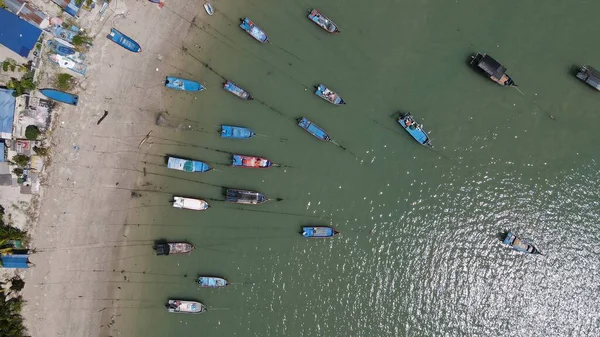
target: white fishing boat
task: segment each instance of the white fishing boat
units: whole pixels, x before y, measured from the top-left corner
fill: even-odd
[[[76,62],[64,56],[56,54],[52,54],[48,56],[51,61],[56,64],[61,68],[65,68],[82,75],[86,75],[85,74],[87,70],[87,66],[81,63]]]
[[[206,311],[206,307],[202,303],[193,301],[175,300],[169,300],[167,305],[165,305],[169,312],[174,313],[178,313],[197,314],[202,313]]]
[[[213,15],[214,13],[214,9],[212,5],[208,2],[207,2],[203,5],[208,15]]]
[[[174,196],[173,207],[183,209],[201,211],[205,210],[209,208],[209,204],[205,201],[200,199],[189,198],[177,196]]]

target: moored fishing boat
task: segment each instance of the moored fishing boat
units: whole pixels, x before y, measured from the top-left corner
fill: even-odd
[[[173,203],[173,207],[175,208],[192,210],[201,211],[205,210],[209,208],[209,203],[204,200],[177,196],[174,196]]]
[[[302,231],[301,233],[303,237],[308,238],[325,238],[332,237],[340,233],[331,227],[325,226],[304,226],[302,227]]]
[[[326,16],[316,9],[313,9],[309,12],[308,17],[309,19],[326,31],[330,33],[338,33],[340,32],[336,24]]]
[[[205,89],[200,83],[190,80],[180,78],[171,76],[167,76],[165,82],[166,87],[171,89],[183,91],[192,91],[197,92]]]
[[[192,244],[184,242],[170,242],[166,243],[158,243],[154,245],[154,249],[157,255],[173,255],[190,254],[196,248]]]
[[[230,92],[240,98],[247,100],[252,100],[254,99],[252,95],[247,91],[240,87],[235,84],[234,82],[227,80],[224,84],[224,89],[229,92]]]
[[[182,158],[174,157],[168,157],[167,168],[177,170],[188,172],[207,172],[213,169],[209,165],[201,161],[191,160]]]
[[[329,142],[332,140],[331,139],[327,133],[321,128],[304,117],[302,117],[298,119],[298,125],[312,135],[320,140]]]
[[[399,116],[397,120],[400,125],[420,144],[428,146],[432,146],[429,138],[427,133],[420,124],[416,123],[413,116],[409,113],[404,113]]]
[[[202,276],[198,278],[197,282],[200,287],[211,288],[219,288],[224,287],[229,285],[229,283],[223,278],[208,276]]]
[[[228,202],[242,204],[260,204],[266,202],[268,199],[262,194],[258,192],[254,191],[229,188],[228,188],[226,192],[226,201]]]
[[[332,91],[326,87],[322,84],[318,84],[320,85],[316,87],[315,94],[320,97],[329,102],[336,105],[342,105],[347,103],[336,93]]]
[[[39,89],[40,93],[41,93],[45,96],[53,100],[69,104],[77,106],[78,102],[78,95],[76,95],[49,88],[44,88],[46,89]]]
[[[213,15],[214,13],[214,9],[212,5],[208,2],[206,2],[203,6],[208,15]]]
[[[232,161],[232,166],[236,167],[255,168],[268,168],[272,166],[272,162],[266,158],[254,156],[250,156],[235,154],[233,154]]]
[[[259,27],[252,21],[248,18],[243,18],[245,19],[239,19],[242,21],[240,25],[240,27],[244,30],[251,36],[258,41],[262,43],[264,43],[269,42],[267,34]]]
[[[255,132],[248,128],[243,127],[226,125],[221,126],[220,134],[222,138],[242,139],[246,139],[251,138],[256,135]]]
[[[506,68],[490,56],[486,54],[477,53],[471,57],[471,65],[477,70],[482,72],[493,81],[503,86],[512,86],[517,87],[517,86],[510,76],[506,74]]]
[[[516,250],[520,252],[532,254],[538,254],[543,255],[534,245],[530,243],[523,239],[518,238],[516,235],[511,232],[507,232],[504,238],[503,243],[507,245],[511,248]]]
[[[177,300],[169,300],[165,306],[168,310],[168,312],[175,313],[198,314],[207,311],[206,307],[202,303],[193,301]]]
[[[114,28],[111,28],[111,32],[107,36],[107,38],[116,43],[122,47],[132,52],[142,52],[141,47],[136,41]]]
[[[582,66],[576,75],[577,79],[578,78],[597,90],[600,90],[600,72],[590,66]]]

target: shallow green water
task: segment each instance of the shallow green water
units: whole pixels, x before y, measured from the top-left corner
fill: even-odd
[[[132,247],[123,253],[128,264],[127,300],[120,303],[128,327],[121,327],[122,336],[198,335],[225,336],[590,336],[600,334],[598,294],[600,250],[598,136],[600,94],[573,77],[572,67],[589,63],[600,68],[600,45],[588,39],[596,30],[600,3],[549,1],[539,4],[510,1],[482,3],[478,1],[434,2],[388,1],[375,5],[359,1],[332,2],[318,7],[341,27],[341,35],[330,36],[306,19],[306,10],[315,4],[295,1],[250,1],[242,9],[220,0],[214,17],[199,14],[196,21],[206,29],[191,32],[188,51],[213,68],[213,72],[191,59],[188,69],[208,87],[194,100],[192,95],[164,92],[173,102],[170,118],[187,118],[191,127],[212,132],[222,123],[246,126],[265,136],[246,141],[223,140],[213,133],[158,130],[150,152],[177,154],[211,162],[218,171],[198,175],[165,170],[160,157],[149,156],[148,172],[171,176],[148,179],[165,193],[147,193],[132,202],[144,207],[130,215]],[[169,208],[170,193],[222,200],[220,186],[254,189],[283,201],[252,207],[238,207],[213,200],[208,212],[194,213]],[[506,67],[525,95],[494,84],[467,67],[468,55],[477,51],[489,53]],[[391,115],[398,110],[411,111],[429,130],[436,150],[422,148],[400,129]],[[132,244],[161,238],[189,240],[198,247],[190,257],[148,257],[148,246]],[[260,171],[228,168],[229,155],[211,149],[264,156],[287,167]],[[534,241],[547,257],[522,256],[500,245],[497,233],[510,229]],[[210,311],[200,316],[169,315],[159,306],[169,298],[199,299]],[[298,233],[301,225],[330,223],[343,233],[337,239],[318,241],[303,240]],[[316,140],[295,125],[294,119],[304,115],[327,130],[346,150]],[[248,16],[269,33],[272,45],[260,45],[237,27],[237,17]],[[345,97],[348,105],[337,108],[311,94],[313,84],[324,83]],[[192,278],[198,274],[222,276],[237,284],[222,290],[197,289]],[[258,98],[251,102],[242,101],[221,89],[221,75],[237,82]],[[211,45],[193,49],[194,37],[211,35]],[[180,5],[167,3],[164,15],[173,15],[169,9],[191,18]],[[176,140],[207,147],[176,146]]]

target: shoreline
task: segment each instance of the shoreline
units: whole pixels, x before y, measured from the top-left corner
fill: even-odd
[[[140,209],[131,193],[143,183],[156,178],[145,179],[141,163],[151,151],[148,144],[138,148],[138,144],[150,130],[154,129],[154,135],[162,133],[156,125],[156,113],[168,106],[173,93],[166,93],[160,83],[166,75],[180,73],[186,62],[192,62],[186,54],[182,54],[163,38],[173,33],[173,26],[182,31],[184,40],[187,22],[165,8],[159,9],[151,2],[119,3],[115,9],[109,8],[102,22],[95,22],[91,29],[84,26],[95,39],[87,59],[90,64],[88,76],[80,80],[79,105],[75,107],[62,105],[54,119],[50,139],[52,144],[51,165],[45,170],[37,222],[30,231],[33,246],[37,252],[31,259],[37,266],[26,271],[26,285],[22,295],[27,302],[22,312],[30,335],[57,336],[101,336],[119,334],[119,325],[128,323],[120,319],[119,309],[128,300],[118,298],[122,277],[119,271],[126,262],[125,252],[128,246],[129,221],[135,217],[133,210]],[[140,42],[143,51],[139,54],[132,53],[104,38],[112,26]],[[205,15],[202,3],[174,10]],[[96,123],[106,110],[110,113],[100,125]],[[143,252],[152,257],[152,250],[145,246]]]

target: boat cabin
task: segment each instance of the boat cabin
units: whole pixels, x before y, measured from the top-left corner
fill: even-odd
[[[477,54],[473,56],[470,63],[477,69],[481,71],[485,74],[492,80],[497,83],[503,86],[517,86],[514,82],[506,73],[506,68],[490,56],[486,54],[481,54],[477,53]]]
[[[578,78],[597,90],[600,90],[600,72],[590,66],[582,66],[576,76]]]

